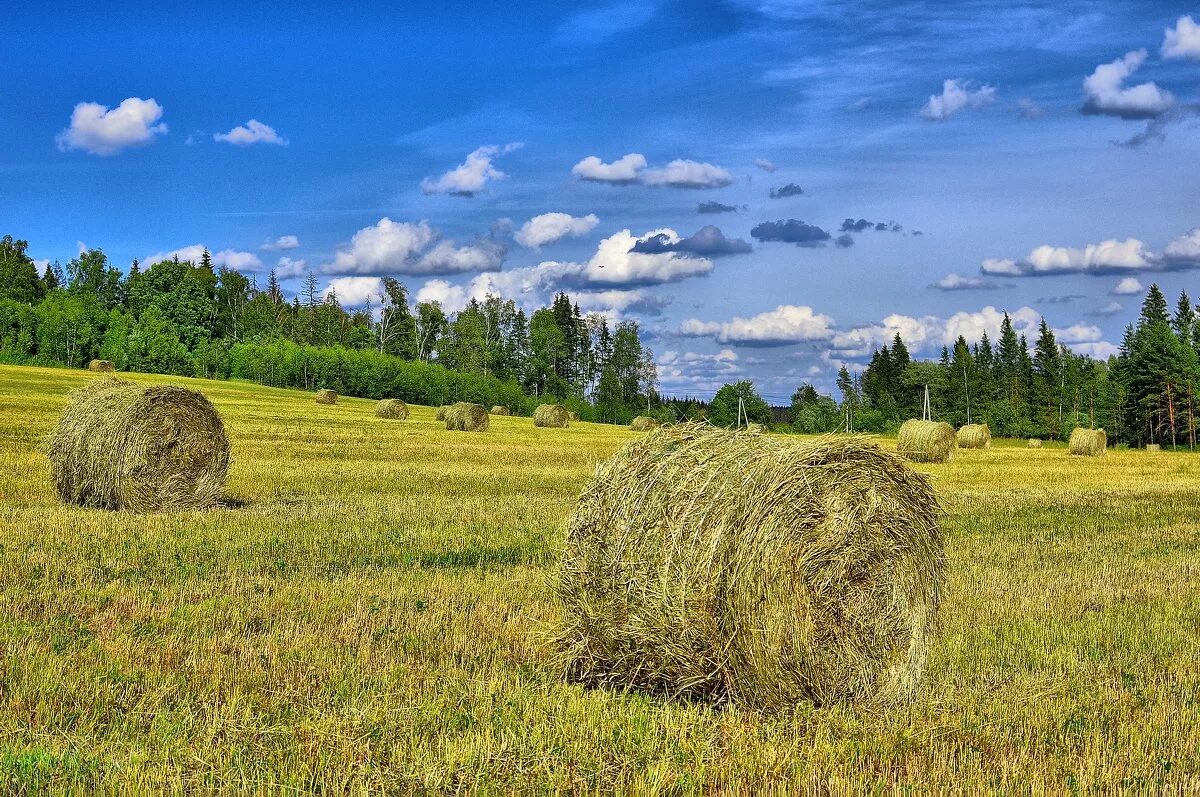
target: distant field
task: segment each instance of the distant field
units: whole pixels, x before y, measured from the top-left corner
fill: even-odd
[[[927,466],[944,501],[951,567],[942,638],[932,652],[929,686],[913,707],[877,715],[846,706],[770,717],[582,688],[558,681],[546,640],[557,613],[548,586],[564,521],[593,466],[634,436],[622,428],[581,423],[564,430],[534,428],[530,419],[493,417],[487,433],[447,433],[430,408],[416,407],[405,423],[376,419],[370,401],[343,398],[338,406],[318,406],[310,394],[232,383],[135,376],[138,381],[185,383],[204,391],[223,414],[234,448],[228,491],[237,508],[146,516],[62,507],[53,493],[39,445],[63,406],[66,391],[94,377],[84,372],[0,366],[0,765],[0,790],[131,793],[151,789],[246,792],[754,792],[890,790],[891,785],[1018,792],[1040,783],[1052,789],[1200,790],[1200,456],[1122,450],[1094,460],[1002,441],[985,451],[960,451],[952,464]]]

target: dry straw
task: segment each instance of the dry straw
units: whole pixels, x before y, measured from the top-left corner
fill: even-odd
[[[957,441],[953,428],[948,423],[910,419],[900,426],[897,451],[904,457],[912,461],[938,463],[950,461]]]
[[[1071,455],[1086,456],[1103,456],[1106,452],[1107,437],[1103,429],[1095,430],[1078,427],[1073,430],[1069,440],[1069,450]]]
[[[457,402],[445,408],[445,422],[447,430],[466,431],[486,431],[489,427],[489,416],[486,410],[482,405],[465,402]]]
[[[987,424],[972,424],[961,427],[957,433],[957,447],[968,449],[986,449],[991,447],[991,433]]]
[[[1148,452],[1161,452],[1161,444],[1147,444],[1144,449]]]
[[[630,424],[630,428],[634,431],[642,432],[652,430],[660,425],[656,419],[648,416],[636,416]]]
[[[221,499],[228,469],[230,447],[221,418],[207,398],[197,391],[171,386],[141,386],[126,380],[113,377],[99,379],[73,393],[47,445],[53,481],[62,501],[87,507],[145,512],[166,509],[188,509],[212,506]]]
[[[554,404],[541,404],[535,409],[533,420],[535,427],[552,428],[567,428],[574,419],[572,412],[562,405]]]
[[[445,421],[446,419],[447,410],[449,409],[449,405],[443,405],[438,408],[435,414],[436,421]]]
[[[1042,439],[1033,438],[1029,439],[1027,444],[1028,448],[1041,448],[1043,444]]]
[[[321,389],[316,392],[315,399],[316,403],[321,404],[332,405],[338,403],[338,395],[335,391],[328,389]]]
[[[389,398],[379,401],[376,406],[375,415],[381,418],[399,420],[404,420],[408,418],[409,414],[409,410],[407,405],[403,400]]]
[[[498,405],[494,405],[490,410],[489,414],[499,416],[510,416],[511,414],[510,410],[506,407]]]
[[[889,700],[910,697],[920,684],[933,632],[946,564],[935,496],[926,477],[911,471],[899,458],[858,437],[826,438],[805,445],[719,429],[701,424],[662,427],[634,440],[599,468],[581,496],[570,525],[557,588],[565,612],[558,640],[567,677],[589,685],[640,689],[669,696],[774,709],[806,701],[822,704],[845,700]]]
[[[91,359],[87,365],[87,370],[94,372],[113,372],[115,369],[113,362],[108,360],[96,359]]]

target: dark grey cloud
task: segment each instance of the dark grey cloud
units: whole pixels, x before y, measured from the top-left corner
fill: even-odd
[[[1065,304],[1074,301],[1088,298],[1084,295],[1074,294],[1045,297],[1041,297],[1036,300],[1036,303],[1043,304]]]
[[[804,247],[817,247],[825,245],[832,237],[830,233],[818,227],[796,219],[784,220],[760,223],[751,230],[751,237],[761,241],[774,241],[794,244]]]
[[[770,189],[770,198],[775,199],[779,199],[803,195],[804,193],[802,187],[794,183],[790,183],[777,188]]]
[[[1151,144],[1160,144],[1165,142],[1168,128],[1177,124],[1182,124],[1189,120],[1200,116],[1200,104],[1189,104],[1179,106],[1146,121],[1144,129],[1125,140],[1112,142],[1119,146],[1136,149]]]
[[[706,225],[691,236],[672,243],[666,234],[661,233],[636,241],[629,252],[647,254],[659,254],[675,252],[705,257],[715,257],[752,252],[751,244],[741,239],[726,237],[720,229],[712,225]]]
[[[697,208],[697,213],[702,214],[717,214],[722,213],[737,212],[745,207],[740,208],[735,205],[728,205],[713,201],[709,201],[700,203]]]
[[[847,248],[853,246],[855,242],[853,237],[847,233],[843,233],[835,239],[835,245],[840,248]]]
[[[839,232],[850,233],[860,233],[864,231],[869,230],[892,232],[903,232],[903,227],[894,221],[884,222],[873,222],[862,218],[856,219],[850,218],[846,218],[839,229]]]

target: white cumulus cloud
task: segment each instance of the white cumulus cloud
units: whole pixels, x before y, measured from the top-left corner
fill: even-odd
[[[521,148],[521,143],[511,143],[503,146],[489,145],[480,147],[468,154],[464,163],[436,178],[427,177],[421,181],[422,191],[427,194],[447,194],[466,197],[472,197],[479,193],[489,181],[506,179],[507,175],[496,168],[492,163],[495,158]]]
[[[943,82],[942,94],[930,95],[920,114],[930,121],[944,121],[964,109],[982,107],[995,102],[996,90],[993,86],[985,85],[976,88],[973,82],[960,79],[948,79]]]
[[[1147,52],[1143,49],[1130,52],[1110,63],[1097,66],[1094,72],[1084,80],[1083,87],[1086,99],[1083,108],[1084,113],[1114,116],[1125,119],[1147,119],[1159,116],[1174,106],[1175,98],[1171,93],[1158,87],[1154,82],[1148,82],[1128,87],[1123,84],[1146,60]]]
[[[981,270],[983,274],[1011,276],[1036,276],[1079,273],[1103,274],[1154,269],[1160,266],[1159,258],[1147,249],[1143,242],[1134,238],[1123,240],[1112,239],[1078,248],[1043,245],[1032,250],[1027,257],[1019,261],[1008,259],[990,259],[982,261]]]
[[[385,217],[376,224],[359,230],[353,236],[349,245],[336,252],[333,261],[322,269],[328,273],[380,275],[387,274],[435,275],[482,271],[500,268],[506,253],[503,244],[490,239],[479,239],[472,243],[459,246],[443,238],[426,222],[397,222]]]
[[[302,259],[295,259],[285,256],[279,258],[275,268],[277,280],[286,280],[296,278],[302,276],[308,270],[306,261]]]
[[[624,184],[637,182],[640,171],[647,166],[647,159],[639,153],[630,153],[611,163],[605,163],[596,156],[589,156],[578,162],[572,169],[572,174],[582,180],[596,182],[619,184]]]
[[[1169,28],[1164,31],[1164,41],[1160,52],[1164,58],[1184,58],[1196,60],[1200,60],[1200,27],[1190,15],[1180,16],[1174,28]]]
[[[262,261],[255,253],[225,249],[209,253],[214,266],[223,266],[230,269],[239,270],[260,271],[263,267]],[[181,261],[189,261],[196,265],[200,263],[205,246],[200,243],[163,252],[158,252],[148,257],[143,258],[141,262],[150,265],[177,257]]]
[[[1168,260],[1181,264],[1200,264],[1200,228],[1195,228],[1188,233],[1169,242],[1165,248],[1164,253]]]
[[[1120,280],[1110,292],[1113,295],[1136,295],[1144,292],[1144,287],[1136,277],[1127,277]]]
[[[300,247],[298,236],[294,235],[283,235],[274,240],[263,244],[259,249],[270,251],[291,250]]]
[[[216,133],[213,137],[215,141],[228,143],[240,146],[248,146],[261,143],[282,146],[286,146],[289,142],[280,136],[272,127],[255,119],[251,119],[243,125],[236,126],[226,133]]]
[[[737,317],[725,322],[707,322],[696,319],[687,319],[680,325],[679,334],[692,337],[711,336],[718,342],[756,346],[771,346],[827,339],[832,336],[833,320],[830,316],[814,312],[809,306],[781,305],[774,309],[747,318]]]
[[[360,307],[369,300],[373,300],[384,293],[382,281],[379,277],[346,276],[332,279],[323,292],[323,297],[327,299],[334,293],[338,301],[342,306],[353,307]]]
[[[523,246],[535,249],[558,241],[564,238],[582,236],[592,231],[600,221],[595,214],[579,217],[559,212],[551,212],[538,215],[525,222],[515,235],[515,240]]]
[[[153,99],[143,99],[132,97],[123,101],[115,108],[110,109],[106,106],[92,102],[79,103],[74,108],[69,127],[60,133],[56,140],[60,150],[80,150],[96,155],[109,156],[129,147],[147,144],[157,136],[168,132],[167,124],[159,122],[163,114],[163,108]]]
[[[434,279],[426,282],[417,292],[415,296],[416,303],[436,302],[448,313],[457,313],[467,305],[468,301],[467,291],[462,287],[440,279]]]
[[[647,159],[639,153],[630,153],[611,163],[605,163],[596,156],[589,156],[578,162],[572,169],[572,174],[581,180],[619,185],[641,184],[639,185],[695,189],[724,187],[733,183],[734,178],[726,169],[712,164],[685,159],[673,159],[665,167],[647,168]]]

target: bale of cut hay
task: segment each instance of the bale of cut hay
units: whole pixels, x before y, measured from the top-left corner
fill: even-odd
[[[1161,452],[1161,444],[1146,444],[1145,448],[1147,452]]]
[[[113,361],[98,359],[91,359],[87,365],[87,370],[94,372],[113,372],[115,368]]]
[[[987,424],[969,424],[962,427],[958,430],[956,440],[958,448],[977,449],[985,449],[990,448],[991,440],[990,430]]]
[[[1080,456],[1103,456],[1106,452],[1107,437],[1103,429],[1095,430],[1078,427],[1073,430],[1069,440],[1069,454]]]
[[[510,410],[506,407],[496,405],[491,408],[488,414],[499,416],[510,416],[511,414]]]
[[[583,492],[569,526],[556,592],[564,608],[558,641],[567,677],[589,685],[641,689],[670,696],[772,709],[799,703],[908,698],[919,686],[932,637],[946,565],[936,498],[927,478],[863,438],[843,437],[798,444],[695,424],[663,427],[633,441],[600,467]]]
[[[899,431],[898,448],[900,455],[912,461],[935,463],[947,462],[951,459],[956,443],[956,437],[953,428],[947,423],[911,419],[903,423]]]
[[[568,410],[568,417],[571,422],[575,422],[579,421],[578,414],[572,410]]]
[[[661,424],[655,419],[648,416],[637,416],[631,421],[630,426],[631,430],[641,432],[657,428]]]
[[[86,507],[145,512],[169,509],[204,508],[220,500],[228,471],[230,446],[219,413],[202,393],[181,387],[158,385],[144,387],[124,379],[106,377],[74,391],[47,445],[53,481],[62,501]]]
[[[1029,439],[1027,444],[1028,448],[1041,448],[1043,444],[1041,439],[1033,438]]]
[[[565,428],[569,426],[571,421],[575,419],[572,412],[562,405],[554,404],[541,404],[535,410],[533,420],[535,427],[552,428]]]
[[[332,405],[338,403],[338,395],[335,391],[328,389],[321,389],[316,392],[315,399],[316,403],[321,404]]]
[[[379,401],[376,406],[375,413],[377,417],[388,419],[401,420],[407,419],[409,415],[409,410],[407,405],[403,400],[389,398]]]
[[[446,421],[446,416],[447,410],[449,409],[449,405],[443,405],[438,408],[435,414],[436,421]]]
[[[447,430],[466,431],[486,431],[489,427],[489,416],[486,410],[482,405],[465,402],[457,402],[445,408],[445,422]]]

